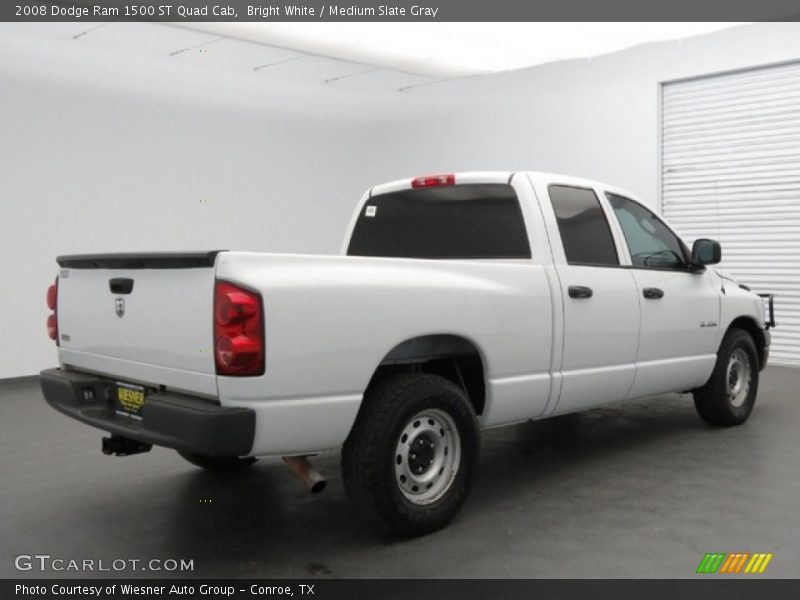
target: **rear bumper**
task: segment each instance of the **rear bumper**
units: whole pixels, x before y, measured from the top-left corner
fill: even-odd
[[[212,401],[197,397],[169,392],[157,392],[147,395],[140,421],[117,415],[114,410],[112,397],[115,381],[91,374],[74,370],[50,369],[40,372],[40,384],[45,398],[51,406],[70,417],[105,431],[145,443],[164,446],[178,450],[214,456],[241,456],[250,454],[254,440],[256,416],[252,409],[220,406]]]

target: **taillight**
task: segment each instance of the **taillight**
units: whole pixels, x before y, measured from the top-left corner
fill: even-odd
[[[216,371],[217,375],[242,376],[253,376],[263,374],[265,364],[263,307],[261,297],[258,293],[238,287],[228,282],[217,281],[215,288],[214,317],[214,348]]]
[[[47,319],[47,326],[48,336],[53,340],[57,341],[57,319],[55,314],[50,314]]]
[[[411,183],[412,188],[422,188],[455,185],[455,174],[440,174],[438,175],[431,175],[414,178]]]
[[[47,294],[47,305],[50,310],[56,310],[57,294],[57,286],[55,283],[48,287]]]
[[[218,295],[215,310],[215,317],[220,325],[226,326],[244,322],[258,312],[259,300],[257,296],[246,293],[237,290],[235,291],[228,291]]]
[[[46,322],[48,335],[51,339],[55,341],[57,345],[59,344],[58,337],[57,304],[58,280],[56,277],[55,283],[48,287],[46,298],[47,307],[54,312],[49,315]]]

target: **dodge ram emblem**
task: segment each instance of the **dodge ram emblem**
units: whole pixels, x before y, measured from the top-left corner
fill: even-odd
[[[115,312],[119,318],[123,317],[125,313],[125,302],[123,297],[119,297],[115,299]]]

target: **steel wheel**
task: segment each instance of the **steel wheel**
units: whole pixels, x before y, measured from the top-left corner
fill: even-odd
[[[395,453],[395,475],[397,484],[406,499],[415,505],[425,505],[433,503],[448,491],[458,470],[461,459],[461,442],[457,426],[452,418],[440,409],[428,409],[420,412],[413,416],[404,427],[397,441]]]
[[[731,355],[727,366],[726,375],[727,389],[728,399],[731,405],[738,408],[743,405],[749,393],[752,375],[752,365],[748,354],[741,348],[737,348]]]
[[[695,406],[700,417],[711,425],[728,427],[740,425],[746,421],[753,409],[756,399],[759,383],[759,374],[760,364],[757,350],[751,333],[738,328],[732,327],[724,336],[717,354],[717,360],[711,375],[706,383],[693,391]]]
[[[342,450],[342,476],[348,496],[361,515],[395,534],[404,535],[420,535],[439,529],[451,521],[462,507],[470,491],[480,450],[480,436],[477,418],[468,398],[460,387],[443,377],[427,373],[411,372],[384,377],[369,388],[354,425]]]

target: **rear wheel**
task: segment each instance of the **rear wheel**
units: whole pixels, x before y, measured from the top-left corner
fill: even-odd
[[[178,451],[178,454],[190,463],[196,466],[207,470],[220,472],[241,470],[254,464],[258,460],[253,457],[221,456],[210,456],[201,454],[184,452]]]
[[[714,370],[708,382],[701,388],[694,390],[693,395],[696,409],[701,418],[711,424],[719,426],[735,426],[745,422],[753,409],[758,389],[759,379],[759,367],[757,351],[753,340],[749,333],[736,327],[727,332],[721,344]]]
[[[433,531],[447,524],[460,510],[470,490],[479,451],[479,436],[476,415],[464,392],[449,380],[438,376],[417,373],[395,376],[377,384],[367,394],[361,411],[342,451],[342,471],[346,491],[358,511],[368,519],[399,535],[417,535]]]

